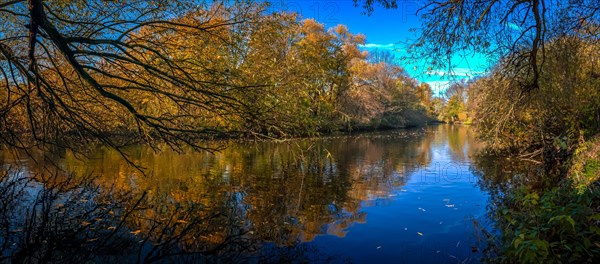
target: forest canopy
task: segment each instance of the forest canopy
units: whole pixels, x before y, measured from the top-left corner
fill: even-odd
[[[408,75],[396,61],[375,62],[357,46],[364,43],[365,37],[341,25],[328,29],[314,20],[301,20],[296,14],[284,12],[266,12],[266,3],[241,2],[237,3],[180,1],[69,1],[17,0],[0,3],[0,93],[2,100],[0,107],[0,139],[3,145],[20,148],[50,145],[73,147],[85,142],[96,141],[115,147],[137,142],[165,142],[174,147],[185,145],[200,147],[195,140],[201,138],[263,136],[283,137],[309,135],[332,131],[384,127],[402,127],[424,123],[434,118],[430,87],[419,83]]]

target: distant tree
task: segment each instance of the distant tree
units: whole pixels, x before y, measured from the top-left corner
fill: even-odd
[[[466,81],[462,80],[461,81],[453,82],[448,89],[446,89],[445,93],[445,97],[448,98],[455,97],[463,103],[466,103],[467,98],[467,94],[468,84]]]
[[[430,110],[433,93],[433,92],[430,85],[424,82],[423,81],[416,89],[416,94],[422,105]]]
[[[398,59],[395,56],[394,54],[387,50],[383,50],[375,49],[377,50],[370,51],[368,54],[368,60],[373,63],[385,63],[390,65],[394,65],[399,63]]]

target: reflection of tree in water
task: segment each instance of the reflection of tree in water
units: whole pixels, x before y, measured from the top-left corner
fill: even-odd
[[[482,152],[472,155],[472,163],[471,170],[479,179],[478,183],[482,189],[489,193],[491,202],[488,203],[487,209],[488,218],[493,222],[489,226],[479,225],[481,238],[485,240],[484,259],[489,260],[497,259],[497,252],[500,252],[501,244],[501,235],[489,230],[503,230],[503,221],[502,210],[506,208],[510,208],[521,205],[516,205],[510,195],[521,187],[526,186],[533,189],[538,189],[546,182],[554,177],[549,175],[542,165],[523,160],[512,158],[501,157]]]
[[[265,246],[261,253],[256,257],[257,263],[352,263],[349,259],[336,255],[330,255],[324,254],[315,246],[310,244],[296,243],[293,245],[284,247],[280,247],[275,245],[269,245]]]
[[[2,259],[9,259],[15,262],[58,262],[79,263],[87,261],[103,261],[152,262],[170,258],[201,259],[208,260],[226,255],[229,259],[236,256],[232,252],[246,253],[254,246],[253,242],[244,237],[245,231],[241,225],[231,224],[236,221],[233,208],[225,208],[219,213],[204,210],[203,206],[192,201],[181,203],[167,197],[153,196],[148,192],[136,193],[121,191],[115,186],[101,188],[90,179],[57,173],[47,175],[39,174],[30,178],[27,171],[10,169],[2,172],[0,184],[0,192],[3,198],[0,208]]]
[[[325,233],[343,237],[348,227],[356,222],[364,222],[366,215],[360,211],[364,202],[384,198],[406,182],[414,170],[431,162],[431,147],[437,134],[408,131],[364,136],[291,141],[283,143],[237,143],[218,153],[200,153],[180,154],[170,151],[156,153],[150,149],[134,147],[129,150],[129,158],[146,169],[145,175],[129,165],[115,151],[100,149],[83,161],[66,152],[59,162],[61,167],[74,173],[77,177],[60,176],[62,184],[68,179],[81,191],[93,196],[86,199],[98,205],[92,213],[84,208],[69,210],[69,217],[78,220],[72,223],[61,221],[66,226],[44,236],[55,236],[57,241],[66,239],[59,230],[80,227],[78,242],[83,245],[93,244],[84,256],[89,256],[93,250],[95,255],[110,256],[112,250],[102,248],[115,245],[115,250],[148,261],[185,253],[200,256],[209,255],[230,258],[254,256],[258,252],[274,252],[278,250],[260,250],[265,242],[272,242],[296,254],[315,252],[298,247],[299,243],[313,240],[315,236]],[[61,200],[67,200],[78,205],[75,193],[64,191]],[[38,181],[39,189],[53,189],[44,181]],[[17,249],[5,249],[4,255],[16,255]],[[92,181],[88,181],[80,175],[99,175]],[[64,253],[65,257],[76,258],[77,254]],[[35,166],[30,164],[28,170],[35,174]],[[62,216],[51,209],[52,217]],[[59,204],[57,199],[50,199],[50,204]],[[113,233],[108,240],[102,237]]]
[[[555,177],[549,175],[542,165],[515,158],[502,157],[482,152],[473,156],[471,170],[479,179],[479,186],[491,194],[491,199],[497,201],[491,204],[499,204],[504,197],[504,194],[512,191],[524,185],[536,189],[542,186],[545,182]]]
[[[448,144],[449,149],[448,154],[453,162],[461,163],[466,162],[470,159],[469,158],[474,156],[479,146],[478,142],[475,139],[474,131],[465,126],[459,125],[447,125],[445,126],[437,126],[438,130],[445,130],[445,133],[436,133],[438,137],[442,135],[445,137],[443,141]]]

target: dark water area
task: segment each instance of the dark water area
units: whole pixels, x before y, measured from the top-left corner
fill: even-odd
[[[2,259],[14,261],[53,262],[252,262],[416,263],[479,263],[487,245],[481,231],[494,232],[489,212],[491,200],[488,183],[482,183],[481,174],[475,167],[474,157],[479,147],[474,132],[467,126],[439,125],[421,129],[388,131],[347,136],[292,140],[283,142],[230,142],[219,152],[178,152],[167,150],[157,152],[147,147],[137,146],[126,149],[129,159],[143,169],[133,167],[115,150],[99,147],[85,156],[66,152],[51,159],[56,169],[46,163],[23,159],[18,162],[3,153],[5,170],[0,187],[3,198],[0,207]]]

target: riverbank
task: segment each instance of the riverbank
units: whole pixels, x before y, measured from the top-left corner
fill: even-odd
[[[587,263],[594,259],[600,259],[600,137],[596,137],[581,145],[570,160],[566,176],[556,184],[549,184],[540,189],[535,189],[525,184],[507,192],[503,205],[496,213],[499,220],[498,225],[503,232],[500,249],[497,253],[501,261],[507,262],[532,263],[560,263],[564,261]]]

